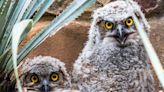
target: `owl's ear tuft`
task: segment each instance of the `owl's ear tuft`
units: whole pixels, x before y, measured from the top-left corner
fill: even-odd
[[[63,80],[68,81],[66,82],[65,82],[64,86],[72,85],[71,84],[71,79],[67,71],[65,66],[59,66],[60,70],[60,72],[61,72],[63,76]]]
[[[96,25],[100,25],[103,20],[101,17],[98,17],[96,20]]]
[[[69,80],[68,77],[69,79],[69,74],[67,72],[65,67],[60,66],[59,65],[60,71],[63,75],[64,77],[63,78],[68,81]]]

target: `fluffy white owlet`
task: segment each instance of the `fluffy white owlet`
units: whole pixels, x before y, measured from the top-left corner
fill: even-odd
[[[87,43],[82,52],[75,63],[72,74],[73,78],[72,82],[74,83],[76,88],[83,92],[156,92],[154,86],[154,80],[148,62],[149,60],[140,37],[138,33],[131,14],[135,14],[138,18],[141,25],[148,34],[150,30],[149,31],[149,26],[147,22],[144,17],[140,15],[140,8],[138,4],[132,0],[130,1],[131,5],[129,5],[126,1],[122,0],[118,0],[110,3],[99,9],[95,10],[93,16],[93,20],[89,34],[89,39]]]
[[[66,70],[65,65],[64,63],[57,59],[49,56],[39,56],[32,59],[27,59],[24,63],[20,64],[22,65],[20,69],[19,70],[20,75],[20,79],[22,83],[22,86],[25,92],[75,92],[70,90],[69,90],[71,86],[70,79],[69,75]]]

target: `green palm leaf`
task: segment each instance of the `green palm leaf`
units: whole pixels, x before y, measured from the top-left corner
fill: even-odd
[[[10,48],[11,50],[11,34],[14,24],[19,22],[21,21],[26,14],[32,16],[34,13],[38,8],[39,7],[36,7],[38,2],[41,1],[43,2],[38,6],[41,7],[41,5],[46,6],[46,7],[41,8],[40,11],[44,11],[51,5],[53,0],[49,0],[52,2],[50,3],[43,3],[44,1],[48,1],[46,0],[39,0],[39,1],[33,0],[2,0],[4,1],[0,1],[2,3],[2,7],[0,8],[0,12],[4,11],[2,12],[4,13],[0,14],[0,21],[4,21],[0,23],[0,28],[1,26],[0,33],[0,56],[4,56],[2,55],[7,52]],[[12,66],[12,56],[11,52],[12,51],[8,52],[7,56],[5,56],[5,60],[3,59],[0,60],[1,64],[0,66],[1,68],[0,70],[4,70],[8,71],[13,69],[13,67],[9,68],[8,66]],[[25,29],[23,32],[23,34],[21,36],[19,44],[21,42],[30,30],[29,29]],[[43,14],[44,13],[39,13],[41,14],[37,14],[36,19],[39,20]],[[29,8],[30,7],[35,10],[34,12],[27,12],[27,11]],[[31,6],[31,3],[34,3],[34,6]],[[26,18],[24,18],[24,19],[28,19]],[[28,14],[29,13],[31,14]]]
[[[10,9],[11,1],[13,0],[9,0],[5,2],[4,0],[2,7],[0,9],[0,21],[4,21],[0,23],[0,29],[1,27],[0,32],[0,44],[1,42],[0,49],[0,54],[4,53],[3,52],[2,43],[3,39],[2,41],[3,37],[4,34],[6,32],[4,31],[6,23],[7,23],[8,17],[9,16],[8,13],[10,13]],[[2,1],[1,2],[2,4]]]

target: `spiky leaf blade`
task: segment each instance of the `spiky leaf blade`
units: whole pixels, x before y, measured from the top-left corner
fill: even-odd
[[[32,20],[23,20],[25,21],[20,21],[22,22],[15,24],[17,25],[14,25],[12,32],[12,56],[13,54],[12,58],[13,56],[13,61],[14,71],[17,82],[18,91],[21,92],[22,92],[22,89],[20,85],[22,85],[20,83],[17,67],[17,52],[19,43],[21,36],[24,31],[25,30],[30,28],[31,26],[32,28]]]
[[[40,8],[34,16],[33,18],[34,22],[34,24],[38,21],[48,8],[53,4],[54,0],[45,0]]]
[[[25,35],[27,30],[31,30],[31,29],[33,25],[33,21],[31,19],[25,20],[24,21],[19,23],[16,25],[16,26],[13,27],[19,27],[17,29],[18,30],[23,30],[23,34],[22,32],[20,39],[19,37],[19,43],[21,40],[23,35],[24,36]],[[7,71],[8,69],[9,71],[13,69],[12,58],[10,58],[10,61],[9,59],[6,67]],[[16,29],[16,28],[12,30],[14,31],[12,32],[16,31],[17,33]],[[19,24],[19,26],[17,26],[18,24]],[[27,26],[27,24],[28,24],[28,25]],[[22,27],[22,25],[23,25],[23,26]],[[20,28],[21,29],[19,29],[19,28]]]
[[[2,7],[0,9],[0,21],[4,21],[0,23],[0,29],[1,27],[0,32],[0,42],[1,44],[2,45],[2,43],[1,43],[3,38],[3,34],[5,33],[4,27],[5,29],[5,24],[7,23],[8,15],[9,10],[11,3],[12,0],[5,0],[3,3]],[[3,48],[0,49],[0,54],[4,53],[3,52]],[[3,47],[1,46],[0,47]]]
[[[33,0],[25,13],[22,18],[22,20],[25,19],[30,19],[33,14],[37,11],[42,4],[43,4],[44,0]]]
[[[16,7],[14,8],[16,8],[12,15],[8,25],[9,25],[11,26],[6,26],[7,28],[5,30],[5,34],[3,35],[3,39],[1,40],[3,40],[2,44],[2,48],[6,48],[8,45],[10,41],[11,43],[11,32],[13,27],[15,23],[19,22],[23,13],[24,10],[25,12],[25,6],[26,8],[29,3],[28,2],[32,1],[30,0],[19,0]]]
[[[9,49],[5,50],[5,52],[1,55],[0,56],[0,73],[2,73],[4,71],[7,64],[6,60],[7,62],[7,57],[10,52],[10,49]]]

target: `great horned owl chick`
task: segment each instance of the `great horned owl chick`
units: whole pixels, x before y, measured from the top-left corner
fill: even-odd
[[[39,56],[32,59],[27,59],[24,63],[20,64],[22,65],[20,69],[19,68],[20,79],[22,83],[23,89],[28,92],[73,92],[66,89],[69,89],[71,86],[70,79],[69,75],[66,70],[65,65],[64,63],[57,59],[49,56]]]
[[[141,25],[148,34],[149,32],[149,26],[147,22],[144,22],[144,17],[139,14],[138,8],[140,9],[139,5],[135,2],[131,0],[130,5],[124,0],[118,0],[110,3],[99,9],[95,10],[93,16],[93,20],[89,34],[89,39],[86,45],[74,65],[73,71],[72,76],[73,74],[73,81],[77,88],[83,92],[156,92],[154,86],[154,80],[148,62],[149,60],[146,52],[140,37],[138,33],[132,17],[133,12],[137,16]],[[132,7],[131,5],[135,6],[137,7]]]

